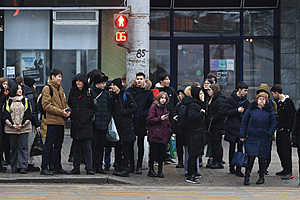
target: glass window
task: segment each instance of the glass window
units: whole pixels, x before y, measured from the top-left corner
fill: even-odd
[[[150,31],[150,36],[170,36],[170,18],[169,11],[151,11],[150,16],[150,27],[151,33]]]
[[[159,76],[164,73],[166,73],[170,74],[170,41],[166,40],[150,40],[150,80],[152,81],[153,85],[154,86],[159,80]]]
[[[5,33],[4,31],[5,39],[4,43],[5,55],[6,58],[4,62],[5,69],[5,73],[4,73],[6,77],[14,78],[19,76],[28,77],[34,78],[38,84],[44,84],[46,81],[46,73],[49,69],[49,11],[21,11],[16,15],[14,17],[14,11],[5,11]]]
[[[259,39],[256,40],[252,39],[246,39],[244,42],[244,66],[243,70],[244,82],[249,85],[249,90],[248,95],[250,99],[254,100],[255,96],[256,87],[261,83],[266,83],[270,86],[272,86],[274,82],[274,61],[273,50],[274,52],[273,44],[273,40],[269,40]]]
[[[250,10],[252,11],[245,11],[244,14],[244,35],[249,36],[269,36],[273,35],[274,23],[273,10],[255,11]]]
[[[240,12],[222,11],[175,11],[174,34],[176,36],[215,36],[240,35]]]
[[[85,73],[93,69],[98,68],[98,59],[97,55],[98,51],[98,25],[90,25],[82,24],[72,25],[71,21],[70,19],[70,24],[57,24],[53,21],[53,68],[57,68],[63,71],[63,81],[62,83],[65,91],[68,92],[72,85],[71,81],[74,76],[78,73]],[[87,12],[83,12],[82,14],[84,18]],[[81,15],[78,12],[76,16]]]

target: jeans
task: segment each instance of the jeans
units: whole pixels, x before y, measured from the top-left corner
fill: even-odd
[[[21,134],[11,134],[9,138],[10,142],[10,158],[11,158],[10,162],[12,170],[12,172],[16,172],[17,169],[27,169],[28,165],[28,154],[29,156],[28,147],[28,133],[23,133]]]
[[[105,147],[104,152],[104,160],[105,168],[110,168],[111,166],[111,157],[112,147]]]

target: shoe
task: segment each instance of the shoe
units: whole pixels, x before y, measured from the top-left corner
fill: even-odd
[[[259,177],[259,178],[256,183],[257,184],[264,184],[264,177]]]
[[[164,178],[165,177],[162,171],[160,173],[159,171],[156,177],[160,178]]]
[[[267,169],[264,174],[265,176],[269,176],[269,173]]]
[[[55,175],[56,174],[71,174],[69,172],[64,170],[65,169],[59,168],[61,169],[57,169],[53,171]]]
[[[276,173],[275,175],[280,176],[286,175],[286,171],[284,170],[281,171]]]
[[[122,177],[129,177],[129,172],[127,170],[124,170],[120,171],[116,171],[114,174],[114,175]]]
[[[194,184],[200,184],[200,180],[198,178],[191,176],[186,178],[186,182]]]
[[[196,173],[195,177],[198,178],[203,176],[199,173]]]
[[[224,166],[220,163],[216,163],[212,165],[209,167],[212,169],[224,169]]]
[[[78,169],[72,169],[69,173],[69,174],[76,175],[80,175],[80,170]]]
[[[96,171],[96,173],[102,174],[106,174],[107,173],[103,170],[102,166],[100,169],[99,167]]]
[[[290,173],[288,174],[287,174],[280,178],[283,180],[289,180],[294,178],[294,176]]]
[[[86,171],[87,175],[95,175],[95,172],[92,170],[88,170]]]
[[[28,166],[27,171],[30,172],[39,172],[40,170],[40,168],[38,167],[36,167],[32,164],[28,164]]]
[[[240,177],[244,177],[244,174],[240,171],[236,171],[235,174],[236,176]]]
[[[213,164],[213,159],[208,159],[207,161],[206,168],[211,168],[211,167]]]
[[[157,175],[154,170],[149,170],[147,176],[150,177],[156,177]]]
[[[183,163],[178,163],[178,165],[176,165],[176,168],[184,168],[184,167]]]
[[[250,176],[245,175],[244,180],[244,185],[250,185]]]
[[[48,170],[49,169],[43,169],[45,170],[41,170],[40,174],[42,175],[46,175],[50,176],[54,175],[53,172]]]
[[[19,171],[20,174],[27,174],[28,173],[26,169],[25,168],[21,168]]]
[[[142,175],[142,168],[138,167],[140,168],[137,168],[135,173],[140,175],[141,173]]]
[[[234,167],[230,166],[230,168],[229,173],[232,174],[236,174],[236,171]]]

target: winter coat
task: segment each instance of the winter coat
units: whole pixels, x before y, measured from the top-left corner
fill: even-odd
[[[109,93],[107,90],[103,90],[99,89],[94,86],[92,88],[92,96],[94,100],[95,104],[95,117],[94,126],[96,130],[107,130],[112,116],[111,109],[111,98]],[[100,95],[97,99],[95,98],[99,95]],[[104,131],[99,131],[102,132]]]
[[[226,99],[226,109],[227,115],[225,121],[225,126],[226,134],[225,139],[228,141],[233,142],[240,138],[240,126],[243,114],[244,114],[247,109],[249,105],[249,101],[248,101],[247,97],[241,97],[241,98],[237,96],[237,92],[235,89],[231,95],[231,96]],[[238,107],[242,107],[245,109],[243,113],[238,112]]]
[[[219,132],[224,130],[224,122],[226,115],[225,104],[226,106],[226,98],[221,93],[217,93],[213,98],[211,102],[208,106],[208,110],[207,125],[210,132],[215,133]]]
[[[50,80],[48,83],[51,88],[52,86],[53,95],[51,98],[49,86],[45,86],[42,91],[42,97],[43,95],[42,102],[42,106],[46,113],[46,121],[47,125],[65,125],[65,121],[64,116],[63,114],[65,109],[69,107],[68,106],[66,102],[66,97],[63,88],[59,85],[57,85],[54,81]]]
[[[288,129],[292,131],[294,118],[296,111],[293,101],[290,99],[288,95],[287,94],[283,100],[284,101],[278,100],[276,100],[277,106],[278,117],[278,121],[277,128],[279,129],[283,128]]]
[[[120,137],[120,142],[131,142],[135,140],[134,127],[133,120],[133,116],[136,111],[137,107],[136,103],[130,93],[126,92],[124,88],[121,88],[121,91],[117,94],[113,94],[112,101],[112,113],[118,133]]]
[[[159,106],[155,101],[151,106],[148,115],[147,119],[148,135],[148,140],[150,143],[153,142],[157,143],[166,144],[168,143],[171,136],[171,126],[170,122],[169,117],[165,120],[160,119],[162,118],[160,117],[168,112],[168,110],[166,106]]]
[[[13,97],[9,97],[4,106],[3,117],[3,119],[5,123],[4,132],[7,134],[17,134],[28,133],[32,132],[32,119],[31,106],[27,98],[26,98],[22,96],[17,96]],[[19,130],[13,128],[13,125],[22,125],[22,128]]]
[[[148,86],[151,82],[149,80],[145,83],[147,84],[145,88],[140,88],[135,86],[135,82],[131,84],[131,87],[126,91],[132,95],[137,105],[137,109],[135,113],[134,114],[134,120],[135,134],[138,136],[144,136],[147,134],[146,131],[146,121],[151,104],[152,105],[154,97],[153,98],[153,93]]]
[[[69,94],[68,103],[71,109],[71,137],[76,140],[91,139],[93,138],[93,128],[94,104],[93,99],[91,95],[90,89],[88,88],[88,84],[87,79],[84,75],[80,74],[79,74],[74,77],[74,79],[72,83],[72,87]],[[76,80],[80,80],[84,82],[84,86],[82,90],[79,90],[76,85]]]
[[[245,145],[246,153],[250,156],[256,156],[264,158],[268,158],[270,151],[270,144],[271,140],[270,139],[273,135],[276,128],[276,124],[277,124],[275,116],[271,104],[266,104],[263,109],[258,108],[258,103],[254,102],[250,104],[249,108],[243,116],[241,124],[240,133],[240,138],[246,138]]]

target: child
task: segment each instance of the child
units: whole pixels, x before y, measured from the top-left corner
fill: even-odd
[[[149,169],[148,176],[151,177],[157,177],[164,178],[163,169],[163,164],[166,146],[168,144],[171,134],[171,127],[169,119],[169,114],[166,106],[169,100],[167,92],[160,92],[151,106],[149,111],[147,120],[148,126],[148,140],[150,147]],[[154,161],[158,161],[158,174],[155,173],[154,168]]]

